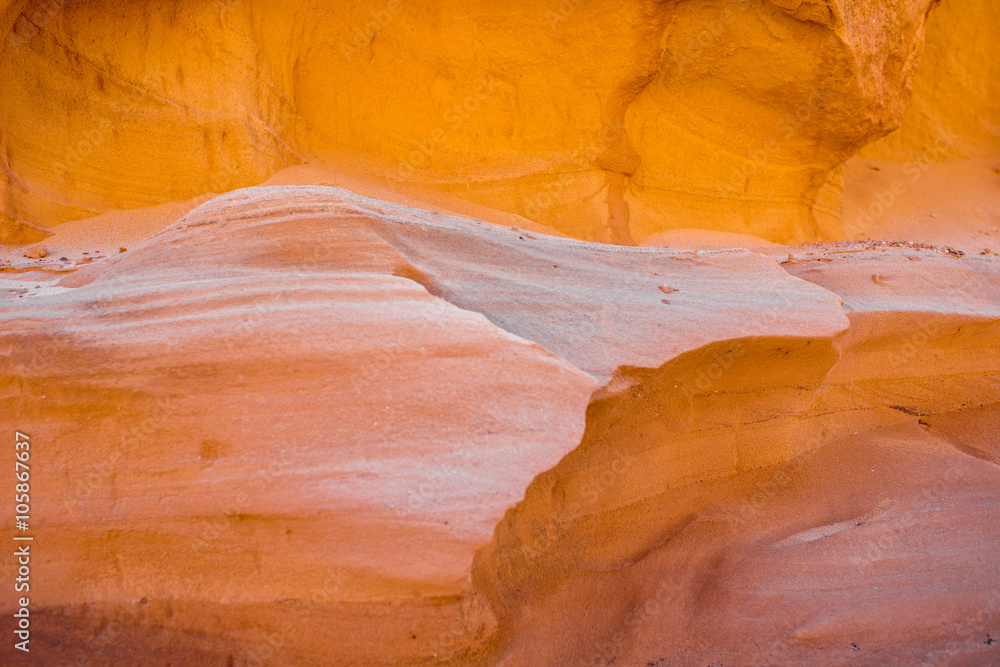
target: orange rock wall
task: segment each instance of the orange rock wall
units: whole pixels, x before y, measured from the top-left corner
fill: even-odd
[[[901,129],[862,151],[862,156],[872,159],[907,161],[923,159],[938,162],[1000,153],[1000,39],[1000,5],[989,0],[942,0],[928,26],[924,58],[913,83],[914,95]]]
[[[0,27],[8,26],[0,59],[0,128],[3,142],[2,227],[4,239],[25,241],[42,236],[26,225],[47,226],[113,208],[145,206],[258,183],[282,167],[318,156],[335,157],[395,179],[422,182],[588,239],[631,243],[662,229],[693,227],[752,234],[782,242],[839,237],[839,165],[863,146],[896,128],[906,113],[910,84],[922,50],[925,18],[933,1],[877,2],[763,0],[544,4],[523,0],[513,4],[372,0],[349,4],[238,0],[104,3],[80,0],[32,0],[8,5]],[[971,29],[963,13],[945,31],[949,43]]]

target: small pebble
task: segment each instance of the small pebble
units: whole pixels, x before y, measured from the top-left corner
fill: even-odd
[[[127,251],[128,250],[124,247],[120,247],[119,249],[119,253],[123,253]]]
[[[877,285],[881,285],[882,284],[881,280],[881,276],[878,274],[873,274],[871,277],[872,281]]]

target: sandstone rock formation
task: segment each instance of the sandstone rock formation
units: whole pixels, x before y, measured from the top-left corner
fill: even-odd
[[[925,55],[913,83],[914,95],[903,124],[899,131],[865,149],[863,155],[870,158],[904,161],[917,160],[926,153],[935,163],[958,157],[969,158],[1000,153],[1000,79],[996,70],[1000,65],[1000,45],[994,37],[1000,29],[1000,11],[994,3],[977,0],[941,2],[928,26]]]
[[[386,664],[507,660],[507,664],[565,664],[627,654],[630,663],[659,658],[834,659],[852,641],[876,657],[894,651],[887,625],[865,630],[851,602],[812,602],[812,617],[787,614],[798,602],[768,548],[800,553],[804,544],[838,534],[794,570],[807,587],[825,586],[830,562],[888,594],[867,601],[863,614],[897,613],[913,603],[912,588],[935,600],[932,614],[905,627],[930,631],[904,653],[920,660],[952,641],[951,656],[985,656],[975,634],[1000,612],[988,575],[998,567],[997,531],[977,531],[995,497],[997,356],[984,353],[1000,339],[1000,268],[992,258],[960,258],[929,247],[840,246],[793,249],[793,261],[737,250],[692,252],[592,245],[408,209],[321,186],[246,189],[211,201],[136,249],[79,269],[39,290],[8,295],[4,319],[5,424],[48,444],[35,484],[56,502],[40,506],[40,653],[55,662],[72,658],[215,662]],[[746,627],[726,615],[726,603],[704,601],[703,586],[745,597],[748,576],[769,603],[767,648],[749,648]],[[933,559],[961,543],[959,566],[988,578],[942,583]],[[571,612],[597,594],[604,601],[584,619]],[[912,527],[930,512],[930,527]]]
[[[932,0],[898,2],[735,0],[689,2],[567,3],[549,9],[531,1],[513,5],[360,1],[345,7],[302,2],[280,6],[248,0],[173,0],[166,6],[135,2],[124,12],[115,4],[69,0],[21,0],[8,4],[2,25],[9,25],[0,55],[3,154],[3,238],[9,241],[37,239],[41,227],[114,208],[134,208],[259,183],[280,168],[319,156],[345,157],[374,173],[433,186],[587,239],[630,243],[658,230],[690,226],[759,235],[782,243],[839,237],[839,168],[856,150],[896,128],[903,118]],[[950,9],[937,44],[959,43],[977,20],[996,21],[997,11],[984,0],[975,15]],[[976,139],[999,121],[988,91],[977,90],[964,115],[980,119]],[[971,45],[963,87],[989,64],[991,45]],[[950,68],[932,64],[925,88],[948,79]]]
[[[563,665],[1000,664],[1000,467],[1000,114],[995,93],[1000,9],[985,0],[648,0],[503,4],[366,0],[328,2],[0,0],[0,432],[31,434],[31,654],[2,645],[3,665]],[[0,556],[0,613],[12,618],[17,558]],[[5,503],[3,539],[24,534]]]

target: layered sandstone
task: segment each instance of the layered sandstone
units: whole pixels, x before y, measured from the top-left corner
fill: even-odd
[[[213,3],[174,0],[166,6],[137,2],[127,6],[77,0],[24,0],[7,5],[1,58],[0,123],[3,140],[3,234],[6,241],[32,241],[44,235],[35,229],[113,209],[141,207],[259,183],[282,167],[323,156],[343,158],[370,172],[405,182],[420,182],[557,228],[577,238],[631,243],[662,229],[694,227],[758,235],[781,243],[842,237],[839,215],[840,165],[864,145],[898,127],[905,114],[931,0],[893,3],[764,1],[566,3],[551,9],[535,4],[357,2],[345,7],[224,0]],[[947,18],[952,42],[969,29],[971,20],[996,16],[983,0],[977,15]],[[980,92],[970,113],[997,119],[988,93]],[[932,65],[926,87],[946,76]]]
[[[917,246],[839,245],[757,253],[608,247],[417,210],[326,187],[283,186],[244,190],[209,201],[139,247],[64,274],[46,258],[6,295],[3,328],[6,423],[45,443],[37,533],[45,553],[37,565],[40,653],[52,662],[83,655],[95,660],[342,664],[565,664],[628,656],[628,664],[664,659],[833,660],[850,640],[873,656],[894,654],[893,625],[860,626],[864,615],[897,614],[919,597],[934,600],[934,612],[900,627],[922,634],[906,655],[978,656],[989,649],[974,640],[1000,613],[988,582],[996,564],[996,532],[975,530],[988,514],[999,456],[992,433],[1000,374],[994,349],[1000,339],[1000,268],[994,259]],[[858,607],[789,590],[789,567],[805,588],[891,591]],[[961,543],[962,585],[933,568],[946,534]],[[768,611],[767,647],[749,648],[742,613],[755,604]],[[832,566],[855,579],[846,589],[828,580]],[[582,618],[574,610],[596,595],[604,601]],[[759,590],[757,602],[745,601],[748,577]]]
[[[646,0],[511,4],[393,0],[325,2],[0,0],[0,428],[32,437],[32,655],[3,646],[3,664],[377,665],[1000,664],[1000,532],[995,527],[1000,471],[1000,113],[995,92],[1000,9],[988,0]],[[10,554],[0,559],[5,586],[18,564]],[[9,511],[0,526],[8,542],[17,530]],[[0,595],[0,614],[12,614],[14,598]]]

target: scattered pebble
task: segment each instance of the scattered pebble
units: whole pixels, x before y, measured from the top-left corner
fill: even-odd
[[[878,274],[873,274],[871,277],[872,281],[877,285],[881,285],[882,283],[881,276]]]
[[[119,253],[123,253],[127,251],[128,250],[124,247],[119,247]]]
[[[680,291],[678,290],[670,287],[666,285],[661,285],[659,289],[662,293],[669,294],[674,293]]]
[[[62,261],[69,261],[67,257],[64,256],[59,258],[61,262]]]

